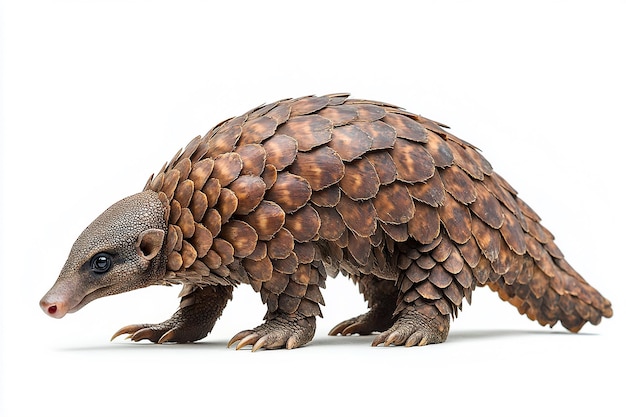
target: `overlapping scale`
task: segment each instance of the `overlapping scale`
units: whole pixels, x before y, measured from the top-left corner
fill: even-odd
[[[342,106],[337,106],[327,107],[322,109],[317,113],[321,116],[331,121],[334,126],[341,126],[355,121],[358,117],[358,110],[356,106],[350,105],[346,105]]]
[[[197,257],[197,252],[192,244],[191,244],[186,240],[184,240],[180,253],[182,260],[182,268],[189,268],[195,261]]]
[[[355,201],[346,196],[342,196],[342,197],[336,208],[348,228],[358,235],[364,237],[368,237],[372,235],[376,228],[376,210],[371,200],[359,201]]]
[[[261,176],[266,185],[266,190],[269,190],[275,183],[277,179],[278,173],[278,172],[275,166],[271,164],[267,164],[263,173],[262,176]]]
[[[498,200],[488,191],[482,183],[477,183],[474,189],[476,193],[475,199],[469,206],[471,211],[492,228],[497,229],[501,228],[505,219],[502,207]]]
[[[369,122],[373,122],[383,118],[387,114],[386,110],[382,107],[378,105],[372,103],[360,102],[355,102],[355,106],[357,110],[358,116],[358,121]]]
[[[193,193],[189,206],[191,212],[196,223],[201,222],[205,215],[208,208],[209,208],[207,196],[203,192],[196,189]]]
[[[202,222],[213,235],[213,236],[217,236],[221,230],[222,221],[221,216],[217,210],[213,208],[209,208],[206,212]]]
[[[397,139],[394,148],[389,152],[395,164],[397,173],[397,179],[409,183],[424,182],[433,176],[435,172],[435,163],[432,157],[424,147],[403,139]]]
[[[490,174],[490,170],[484,167],[477,161],[475,157],[478,154],[471,148],[466,148],[453,141],[449,141],[449,147],[453,155],[455,164],[474,179],[483,180],[485,172],[482,170],[487,170]]]
[[[179,203],[182,208],[188,208],[194,191],[194,184],[192,180],[187,179],[183,181],[180,181],[175,191],[173,198]]]
[[[223,225],[220,236],[231,244],[234,249],[234,256],[243,258],[251,254],[254,250],[256,246],[258,238],[258,235],[255,229],[247,223],[239,220],[232,220]]]
[[[293,236],[290,231],[282,227],[267,244],[267,250],[269,255],[271,259],[283,259],[288,257],[293,252],[295,245],[295,241]]]
[[[440,175],[446,191],[458,201],[466,205],[473,203],[477,197],[477,191],[475,187],[474,182],[466,173],[455,165],[449,167],[440,171]]]
[[[240,138],[238,142],[239,145],[252,144],[257,144],[272,136],[276,130],[278,124],[275,119],[265,116],[246,121],[243,125]]]
[[[318,115],[309,115],[307,116],[296,116],[291,118],[277,129],[277,133],[286,135],[293,138],[298,142],[298,151],[307,151],[324,144],[330,142],[333,127],[331,121]]]
[[[413,200],[408,191],[406,186],[398,181],[394,183],[381,187],[373,202],[377,214],[377,218],[383,222],[394,224],[401,224],[406,223],[412,219],[415,215],[415,206]]]
[[[408,234],[417,242],[425,244],[432,243],[440,234],[441,226],[441,219],[438,210],[435,208],[416,201],[414,205],[415,209],[415,215],[408,221]]]
[[[274,136],[263,143],[264,148],[267,156],[267,163],[272,164],[279,172],[288,166],[292,164],[296,157],[298,152],[298,144],[295,139],[286,135],[280,134]]]
[[[469,209],[448,195],[443,205],[437,209],[441,221],[451,239],[457,243],[462,244],[466,242],[470,239],[473,221]]]
[[[249,258],[245,258],[242,263],[252,281],[256,281],[260,283],[268,281],[272,278],[273,270],[273,266],[271,261],[267,256],[259,261],[255,261]]]
[[[367,265],[371,252],[372,246],[369,239],[356,235],[352,232],[348,232],[348,242],[347,249],[350,254],[355,260],[358,264],[363,266]]]
[[[381,185],[386,185],[391,183],[397,179],[397,169],[393,159],[389,153],[385,151],[380,151],[378,152],[368,153],[365,157],[374,167]]]
[[[493,262],[497,259],[500,252],[500,242],[501,236],[498,230],[493,229],[478,219],[474,219],[471,225],[472,229],[472,234],[481,250],[482,254],[490,261]]]
[[[372,150],[392,149],[394,145],[397,137],[395,129],[381,121],[375,121],[373,122],[359,122],[355,124],[359,129],[367,134],[372,140],[370,148]]]
[[[183,233],[183,237],[187,239],[192,237],[195,231],[195,223],[192,212],[187,208],[182,208],[180,217],[177,223]]]
[[[180,178],[180,171],[173,169],[164,174],[163,183],[162,187],[159,191],[164,193],[167,197],[169,201],[172,199]]]
[[[297,157],[290,169],[291,172],[305,179],[309,184],[313,191],[319,191],[339,182],[343,178],[346,168],[339,155],[336,151],[326,146],[322,146],[312,151],[298,153]]]
[[[241,157],[243,166],[241,171],[241,175],[259,176],[263,173],[267,157],[265,148],[258,144],[246,144],[248,145],[238,146],[235,150]]]
[[[280,259],[272,259],[272,262],[274,270],[282,273],[290,275],[295,273],[297,269],[298,265],[298,260],[296,255],[292,252],[288,257]]]
[[[445,188],[438,171],[435,171],[432,177],[425,182],[420,182],[408,185],[408,190],[412,197],[420,202],[425,203],[433,207],[438,207],[444,205],[446,193]]]
[[[380,183],[375,167],[367,158],[363,158],[352,163],[345,167],[345,173],[339,183],[339,188],[349,197],[354,200],[365,200],[370,199],[378,195]]]
[[[214,159],[204,159],[199,161],[194,164],[191,171],[189,175],[189,179],[193,181],[195,190],[201,190],[204,186],[209,178],[213,170],[214,164]]]
[[[332,132],[332,140],[328,146],[336,151],[344,162],[350,162],[360,157],[370,150],[374,140],[362,130],[353,125],[335,127]]]
[[[318,207],[316,209],[320,218],[320,227],[319,232],[320,238],[331,241],[334,241],[338,239],[342,236],[346,229],[345,223],[340,215],[334,208]]]
[[[300,242],[307,242],[313,239],[317,234],[321,226],[320,217],[316,210],[309,205],[307,205],[294,212],[285,216],[285,227],[292,235],[295,241]]]
[[[292,213],[305,205],[310,199],[312,191],[310,185],[303,177],[287,172],[279,172],[276,180],[272,187],[268,190],[266,199],[275,202],[287,213]]]
[[[270,106],[274,107],[265,114],[265,115],[275,120],[278,125],[282,125],[286,121],[289,119],[291,112],[291,105],[288,103],[283,103],[279,104],[275,103]]]
[[[320,207],[335,207],[340,200],[342,194],[340,189],[337,185],[333,185],[322,190],[314,192],[311,197],[311,202]]]
[[[222,154],[232,152],[234,149],[237,142],[241,135],[243,129],[242,129],[241,125],[234,124],[224,126],[215,133],[208,141],[208,148],[206,156],[213,158],[215,158]]]
[[[285,213],[281,207],[278,204],[271,201],[262,201],[252,213],[242,218],[242,220],[253,227],[257,233],[260,240],[269,240],[283,227],[285,220]]]
[[[216,205],[218,200],[221,193],[221,188],[219,180],[215,178],[209,178],[205,184],[202,188],[202,192],[206,195],[208,207],[212,207]]]
[[[224,224],[229,221],[232,216],[236,211],[238,206],[238,200],[235,193],[231,190],[227,188],[223,188],[220,190],[220,194],[215,207],[220,215],[222,224]]]
[[[225,187],[237,178],[243,168],[243,162],[241,157],[238,153],[232,152],[221,154],[215,158],[213,170],[211,176],[212,178],[216,178],[219,182],[221,187]]]
[[[431,131],[427,131],[427,140],[425,146],[430,155],[432,156],[436,166],[440,168],[450,167],[456,159],[450,145],[442,137]]]
[[[271,279],[264,283],[263,288],[269,292],[278,295],[284,292],[288,285],[289,285],[290,279],[288,275],[283,273],[274,272]]]
[[[413,142],[427,142],[427,131],[422,125],[415,120],[402,114],[392,113],[387,113],[382,119],[382,121],[392,126],[395,130],[398,137],[406,139]]]
[[[504,220],[501,228],[500,229],[505,242],[512,251],[519,255],[525,254],[527,249],[524,230],[511,212],[505,209],[502,209]],[[547,242],[548,245],[553,244],[552,239]],[[554,252],[552,256],[556,255]]]
[[[229,188],[235,195],[238,201],[237,208],[234,214],[241,215],[245,215],[249,213],[257,207],[263,199],[265,192],[265,184],[261,177],[249,175],[242,175],[230,184]]]
[[[315,96],[309,96],[294,101],[294,102],[291,106],[291,113],[292,117],[301,115],[305,115],[320,111],[322,109],[327,106],[331,99],[327,96],[323,96],[319,97]]]
[[[196,249],[198,258],[204,258],[208,252],[211,248],[213,243],[213,235],[204,225],[200,223],[196,223],[194,233],[190,241],[193,246]]]
[[[220,256],[222,265],[230,265],[234,260],[234,255],[235,251],[233,246],[227,241],[221,238],[215,238],[213,242],[212,250],[213,250]]]
[[[268,250],[267,246],[268,246],[266,242],[258,241],[257,240],[256,246],[252,253],[246,256],[254,261],[258,261],[268,256]]]

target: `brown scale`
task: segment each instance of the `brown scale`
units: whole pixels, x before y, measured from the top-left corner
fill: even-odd
[[[344,272],[356,281],[371,307],[371,312],[339,324],[330,334],[385,332],[373,342],[413,345],[445,341],[448,316],[456,316],[464,298],[469,300],[476,285],[489,287],[533,320],[552,326],[559,320],[569,329],[577,332],[586,321],[596,324],[612,314],[610,304],[569,266],[536,215],[473,146],[448,133],[443,125],[383,103],[348,99],[345,94],[281,101],[256,108],[242,116],[222,122],[203,137],[197,137],[145,185],[147,190],[156,191],[167,208],[167,282],[185,283],[184,296],[203,286],[249,283],[268,306],[267,318],[320,316],[325,276]],[[233,338],[241,346],[259,341],[248,331]]]

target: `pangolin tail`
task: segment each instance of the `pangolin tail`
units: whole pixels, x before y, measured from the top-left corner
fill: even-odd
[[[587,321],[597,326],[603,317],[611,317],[613,313],[610,301],[605,298],[594,288],[585,281],[562,257],[552,258],[548,268],[526,254],[525,267],[533,270],[526,274],[519,274],[518,279],[508,283],[506,274],[493,281],[486,283],[490,288],[499,294],[500,298],[516,306],[519,312],[538,322],[543,326],[547,325],[554,326],[559,320],[570,332],[578,332]]]

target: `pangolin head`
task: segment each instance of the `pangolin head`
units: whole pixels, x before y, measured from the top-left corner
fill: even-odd
[[[88,226],[78,237],[56,282],[41,300],[40,305],[44,312],[55,318],[61,318],[67,313],[75,312],[93,300],[101,297],[125,292],[158,283],[165,274],[166,268],[166,257],[164,250],[167,225],[165,218],[166,209],[154,191],[144,191],[121,200],[107,209]]]

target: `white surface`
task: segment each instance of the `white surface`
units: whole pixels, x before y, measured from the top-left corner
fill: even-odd
[[[83,1],[16,1],[2,3],[2,252],[2,347],[0,416],[226,415],[299,416],[439,415],[490,416],[521,415],[624,415],[623,395],[624,261],[623,157],[625,105],[624,2],[463,2],[239,2]],[[250,288],[239,288],[212,335],[195,345],[159,346],[107,340],[123,324],[164,320],[177,308],[177,288],[151,288],[96,301],[78,313],[56,322],[39,311],[38,300],[53,283],[77,234],[104,208],[143,187],[147,177],[197,134],[203,134],[217,123],[262,103],[283,98],[346,91],[358,97],[390,102],[450,125],[454,133],[480,147],[494,166],[540,215],[572,265],[614,303],[615,318],[571,336],[559,325],[550,331],[526,319],[488,290],[480,289],[453,325],[448,343],[424,348],[369,348],[371,337],[331,338],[323,335],[339,321],[362,312],[365,306],[353,285],[345,279],[329,280],[316,339],[302,350],[252,353],[225,349],[226,341],[237,331],[260,324],[265,309]]]

